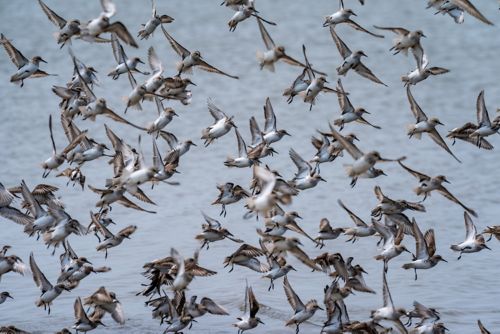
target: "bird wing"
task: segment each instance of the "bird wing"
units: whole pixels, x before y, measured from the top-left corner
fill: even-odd
[[[123,42],[133,47],[138,48],[138,45],[124,24],[118,21],[116,21],[108,26],[106,29],[106,32],[112,32],[116,34]]]
[[[419,43],[412,47],[411,49],[415,59],[417,63],[417,67],[419,71],[421,71],[425,68],[424,63],[424,51],[420,43],[419,41]]]
[[[23,213],[17,209],[12,207],[6,206],[8,207],[4,207],[0,208],[0,216],[1,216],[14,222],[21,225],[25,225],[30,224],[34,222],[34,218]]]
[[[124,313],[123,308],[120,302],[115,302],[113,311],[111,313],[112,318],[118,323],[120,324],[124,324],[125,322],[125,317]]]
[[[349,209],[345,206],[341,200],[339,199],[337,202],[348,214],[355,224],[356,226],[361,227],[368,227],[368,225],[360,218],[356,215]]]
[[[3,46],[12,62],[16,65],[18,69],[19,69],[30,62],[29,61],[19,50],[15,48],[7,38],[2,34],[0,34],[0,42]]]
[[[216,229],[220,229],[221,227],[221,223],[217,220],[213,218],[212,218],[207,215],[202,211],[203,212],[201,212],[205,220],[208,224],[209,228]]]
[[[35,217],[38,217],[45,212],[29,190],[24,180],[22,180],[21,185],[21,190],[24,201],[28,203],[29,205],[29,210],[31,214]]]
[[[383,84],[381,85],[387,86],[386,84],[382,82],[379,78],[374,75],[372,71],[363,64],[364,63],[359,62],[357,66],[354,69],[358,74],[376,83]]]
[[[216,121],[218,121],[224,118],[227,118],[226,114],[214,104],[212,99],[208,98],[207,103],[208,109],[210,113],[215,120]]]
[[[465,240],[475,240],[477,234],[477,230],[471,218],[467,212],[464,212],[464,218],[466,231],[466,235]]]
[[[162,64],[158,56],[155,51],[155,49],[151,46],[148,50],[148,62],[153,73],[161,73],[163,70]]]
[[[262,133],[254,116],[252,116],[249,121],[251,136],[252,136],[251,145],[254,146],[255,146],[263,142],[262,135]]]
[[[346,22],[347,24],[356,30],[367,33],[375,37],[381,38],[385,38],[384,37],[383,35],[376,34],[367,30],[354,21],[350,19],[349,18]]]
[[[298,247],[293,247],[290,251],[296,258],[309,267],[314,270],[321,271],[322,269],[316,265],[316,263],[302,250]]]
[[[356,160],[362,157],[364,155],[363,154],[354,144],[350,142],[343,136],[333,128],[331,124],[329,124],[332,136],[336,139],[351,156]]]
[[[238,154],[240,157],[247,156],[247,150],[246,145],[241,135],[237,129],[235,127],[235,132],[237,140],[238,148]]]
[[[428,254],[431,258],[435,253],[436,251],[435,234],[433,229],[428,229],[430,230],[427,230],[424,236],[426,246]]]
[[[348,47],[340,38],[336,33],[334,27],[335,26],[330,26],[330,32],[333,39],[339,52],[343,59],[344,59],[351,55],[352,53],[350,49]]]
[[[475,211],[471,209],[466,206],[460,201],[443,186],[442,186],[436,190],[438,191],[438,192],[448,199],[455,203],[459,205],[466,211],[473,216],[477,217],[477,215]]]
[[[295,177],[305,177],[307,173],[308,175],[312,169],[312,166],[306,161],[305,161],[292,147],[289,152],[289,155],[292,160],[298,169],[298,171],[295,175],[297,176]]]
[[[407,89],[407,95],[411,110],[415,118],[417,123],[428,120],[428,118],[426,115],[417,103],[414,98],[412,94],[410,89],[410,85],[408,85],[406,91]]]
[[[322,218],[320,222],[319,229],[320,232],[324,232],[326,233],[331,232],[333,231],[329,221],[327,218]]]
[[[490,334],[490,330],[489,332],[483,325],[480,320],[477,320],[478,326],[480,330],[480,334]]]
[[[207,297],[203,297],[200,302],[209,313],[216,315],[229,315],[228,311],[224,308],[215,302],[211,299]]]
[[[412,169],[405,165],[400,161],[398,161],[398,162],[403,169],[404,169],[419,180],[419,182],[426,181],[430,180],[431,178],[427,175]]]
[[[209,64],[203,60],[198,60],[196,63],[197,67],[203,70],[208,72],[220,74],[234,79],[239,79],[239,77],[237,76],[231,75],[227,73],[226,73],[219,69]]]
[[[459,162],[461,162],[453,153],[443,139],[436,129],[434,129],[429,132],[429,135],[433,141],[444,149],[451,155]]]
[[[74,304],[74,312],[76,321],[80,323],[90,323],[90,321],[83,307],[82,302],[80,297],[77,297]]]
[[[111,44],[114,58],[118,64],[126,63],[127,59],[128,59],[124,51],[123,47],[120,43],[116,34],[112,32],[111,37]]]
[[[118,202],[119,203],[124,206],[130,208],[140,211],[142,211],[150,213],[157,213],[154,211],[150,211],[142,208],[125,197],[123,197],[119,199]]]
[[[494,24],[490,21],[482,14],[479,11],[470,1],[466,0],[452,0],[451,2],[457,6],[461,9],[465,11],[472,16],[481,21],[489,25],[493,25]]]
[[[190,51],[185,48],[181,45],[169,34],[168,33],[162,25],[161,27],[164,34],[169,42],[171,46],[178,55],[182,57],[182,59],[183,59],[190,55]]]
[[[337,92],[337,96],[339,104],[342,114],[346,112],[354,110],[354,108],[347,95],[344,89],[340,77],[337,81],[337,88],[336,86]]]
[[[427,248],[426,240],[414,218],[412,218],[412,221],[413,235],[415,239],[416,243],[416,258],[419,259],[425,259],[429,258],[430,255]]]
[[[387,279],[385,271],[383,271],[383,306],[385,307],[389,306],[393,308],[394,310],[394,305],[390,291],[388,286]]]
[[[399,27],[387,27],[373,26],[377,29],[383,30],[387,30],[399,35],[406,35],[410,33],[410,31],[406,29]]]
[[[309,62],[308,57],[307,59],[306,49],[305,45],[302,46],[303,50],[303,53],[305,61],[305,65],[306,65],[305,69],[305,73],[307,73],[309,81],[311,81],[314,79],[315,75],[311,65]]]
[[[37,286],[41,289],[42,293],[42,294],[52,289],[53,287],[52,285],[41,271],[36,263],[32,251],[30,254],[30,260],[29,258],[31,273],[32,271],[34,281]]]
[[[264,108],[265,124],[264,128],[264,132],[276,131],[276,117],[271,103],[269,97],[267,97],[266,100]]]
[[[91,224],[94,224],[96,228],[104,237],[106,239],[114,238],[114,234],[112,232],[111,233],[107,227],[100,223],[100,219],[99,215],[94,215],[91,210],[90,214],[91,218]]]
[[[247,287],[247,291],[246,294],[248,295],[248,299],[249,309],[250,318],[255,318],[260,306],[255,296],[251,287]],[[245,305],[245,310],[246,308],[246,303]]]
[[[287,276],[285,276],[283,282],[284,290],[288,301],[295,313],[299,312],[305,309],[305,306],[298,296],[292,288],[288,280]]]
[[[263,24],[261,19],[259,18],[257,18],[257,20],[259,28],[261,35],[262,38],[267,50],[271,50],[275,48],[275,44],[268,32]]]
[[[486,126],[491,126],[491,122],[485,105],[484,94],[484,90],[482,90],[478,96],[476,105],[477,111],[477,122],[479,127]]]
[[[45,3],[40,0],[38,0],[39,3],[43,11],[50,21],[60,28],[61,30],[66,24],[66,20],[64,19],[49,8]]]

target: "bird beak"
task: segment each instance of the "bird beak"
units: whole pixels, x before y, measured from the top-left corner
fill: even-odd
[[[92,265],[92,263],[86,259],[85,258],[84,262]]]
[[[350,15],[357,16],[357,14],[353,12],[350,13],[352,14]]]
[[[364,109],[364,113],[368,114],[372,114],[371,113],[365,110]]]
[[[194,82],[190,82],[191,85],[197,86]]]
[[[296,271],[297,271],[294,267],[290,267],[291,270]]]
[[[40,61],[46,63],[47,63],[44,59],[40,58]]]
[[[437,124],[441,125],[445,126],[444,125],[441,121],[437,121]]]
[[[8,298],[14,299],[11,295],[7,295]]]
[[[448,263],[448,261],[442,258],[441,259],[441,260]]]
[[[196,146],[198,146],[196,144],[192,142],[191,145]]]
[[[367,57],[369,57],[363,52],[361,52],[361,55]]]
[[[321,310],[325,310],[321,307],[320,306],[316,307]]]
[[[324,178],[320,177],[320,181],[327,182]]]
[[[447,183],[451,184],[451,182],[446,179],[442,180]]]
[[[483,247],[491,251],[491,248],[485,244],[482,244],[485,246]]]
[[[145,64],[141,59],[136,60],[140,63]]]
[[[426,35],[422,33],[421,36],[425,38],[428,37]]]
[[[265,325],[264,321],[263,323],[259,318],[258,321],[258,322],[264,325]]]

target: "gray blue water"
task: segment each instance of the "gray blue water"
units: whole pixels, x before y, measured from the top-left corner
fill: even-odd
[[[163,330],[144,304],[145,298],[134,296],[146,281],[140,274],[145,262],[168,255],[172,246],[188,257],[199,244],[194,238],[203,221],[200,210],[216,218],[220,208],[209,205],[217,196],[216,184],[231,181],[248,187],[251,169],[227,169],[223,165],[226,156],[237,154],[236,141],[232,132],[207,148],[195,147],[183,157],[175,179],[182,184],[178,187],[162,185],[152,190],[143,188],[157,204],[157,215],[145,214],[114,205],[111,217],[119,224],[112,231],[135,223],[139,228],[132,238],[110,252],[107,260],[95,251],[97,240],[92,236],[70,236],[70,243],[79,255],[88,257],[94,264],[112,266],[112,272],[89,277],[70,293],[65,292],[55,301],[50,316],[33,304],[40,292],[30,277],[8,274],[1,278],[0,291],[9,290],[16,300],[0,304],[0,325],[12,324],[37,333],[51,333],[73,324],[73,302],[77,296],[87,296],[102,285],[115,292],[123,305],[128,321],[120,327],[107,316],[97,333],[157,333]],[[219,5],[219,1],[173,1],[157,1],[158,11],[176,18],[167,30],[186,48],[201,50],[208,62],[241,78],[237,81],[195,69],[192,105],[170,104],[180,115],[167,128],[181,139],[191,138],[200,145],[200,131],[212,122],[206,107],[206,98],[213,97],[220,108],[232,115],[245,139],[249,142],[248,119],[253,115],[263,124],[262,107],[267,96],[271,99],[281,128],[293,134],[275,145],[278,155],[264,161],[290,179],[295,171],[287,152],[291,147],[308,159],[316,153],[309,140],[317,129],[326,130],[328,122],[339,115],[336,95],[321,95],[312,111],[298,100],[289,106],[281,94],[300,71],[281,63],[274,73],[259,70],[254,54],[264,48],[255,20],[244,21],[233,33],[228,31],[227,22],[234,12]],[[386,157],[407,156],[409,165],[428,174],[445,174],[451,182],[449,190],[480,214],[475,221],[479,230],[499,222],[498,151],[481,151],[470,144],[459,142],[451,148],[464,163],[459,164],[428,138],[408,140],[405,125],[414,122],[400,78],[415,67],[414,58],[390,54],[392,35],[378,39],[343,26],[338,28],[339,34],[352,49],[363,49],[368,55],[364,63],[389,87],[382,87],[351,73],[342,81],[354,105],[364,107],[370,112],[369,119],[383,127],[381,131],[360,125],[348,125],[345,131],[354,131],[361,140],[359,146],[363,150],[377,149]],[[97,198],[94,193],[66,186],[66,181],[52,176],[43,181],[39,164],[52,153],[47,124],[49,114],[58,119],[58,101],[50,90],[52,85],[63,85],[73,72],[67,49],[60,50],[52,36],[56,29],[47,19],[35,1],[12,1],[0,0],[0,30],[27,56],[40,55],[49,62],[42,68],[59,76],[26,81],[23,89],[8,82],[15,69],[4,52],[0,50],[0,181],[7,186],[17,186],[23,178],[30,187],[42,182],[55,184],[71,215],[86,225]],[[429,116],[438,116],[445,126],[440,128],[441,133],[475,119],[475,103],[480,90],[485,89],[486,103],[492,116],[500,105],[499,65],[500,43],[499,37],[500,14],[496,0],[475,1],[478,8],[497,25],[490,27],[467,15],[463,25],[425,9],[426,1],[404,0],[368,0],[363,8],[357,1],[346,0],[359,16],[355,18],[363,26],[382,25],[422,29],[427,37],[421,42],[433,65],[449,68],[451,73],[429,79],[412,89],[416,100]],[[435,228],[438,253],[450,262],[421,273],[415,282],[412,273],[400,268],[410,255],[403,255],[391,261],[388,278],[394,302],[410,309],[414,300],[440,310],[443,321],[452,333],[477,333],[476,320],[480,318],[493,331],[500,326],[500,290],[498,284],[500,246],[495,239],[489,245],[493,250],[464,255],[459,262],[449,246],[464,239],[463,210],[437,194],[425,201],[427,212],[414,214],[422,229]],[[236,268],[231,274],[223,267],[222,260],[239,246],[229,241],[221,241],[200,254],[200,264],[218,272],[213,278],[195,278],[187,293],[210,297],[231,311],[226,317],[206,316],[193,325],[191,333],[234,333],[231,325],[241,313],[246,277],[263,307],[261,316],[266,325],[255,329],[256,333],[293,333],[283,325],[292,312],[279,281],[271,293],[267,292],[268,282],[246,268]],[[365,220],[369,220],[370,210],[377,204],[372,188],[378,183],[390,197],[418,200],[412,191],[416,181],[394,163],[382,166],[389,176],[361,181],[351,190],[342,165],[352,160],[347,156],[321,168],[322,176],[329,181],[301,193],[289,208],[298,211],[304,219],[301,226],[311,234],[316,234],[320,219],[327,216],[335,227],[353,224],[336,203],[339,198]],[[279,24],[268,29],[275,41],[285,45],[290,55],[301,59],[301,44],[307,45],[309,60],[318,68],[327,72],[331,83],[336,83],[335,68],[341,60],[327,29],[322,27],[323,17],[337,10],[337,1],[261,1],[256,4],[263,16]],[[352,319],[367,320],[370,311],[381,306],[382,265],[372,259],[378,249],[373,238],[350,244],[342,237],[329,243],[323,251],[340,252],[346,257],[351,256],[367,270],[366,283],[379,292],[375,295],[357,293],[346,300]],[[131,89],[125,77],[113,82],[105,74],[115,66],[110,46],[75,41],[72,49],[82,61],[97,68],[100,84],[95,93],[106,98],[110,107],[120,114],[124,108],[123,98]],[[31,250],[51,283],[58,277],[59,261],[42,243],[26,236],[19,225],[0,219],[0,244],[13,245],[12,251],[27,262]],[[290,282],[304,301],[314,298],[322,301],[323,287],[330,282],[326,276],[314,273],[290,257],[291,263],[300,270],[289,275]],[[115,0],[119,11],[114,18],[126,24],[134,35],[150,15],[150,1]],[[243,219],[244,210],[241,203],[228,207],[228,215],[220,221],[238,237],[251,244],[259,243],[254,229],[262,223]],[[89,19],[98,15],[101,9],[98,1],[50,1],[46,3],[65,18]],[[170,75],[178,58],[158,30],[153,39],[141,42],[139,51],[126,47],[127,55],[145,58],[147,48],[153,44]],[[96,139],[106,141],[103,122],[134,146],[139,132],[99,117],[96,122],[77,122]],[[101,188],[113,171],[103,159],[86,164],[83,168],[88,184]],[[137,124],[146,124],[156,117],[154,104],[145,103],[143,112],[131,110],[126,115]],[[318,332],[326,315],[319,313],[302,328],[304,333]],[[57,148],[63,148],[66,139],[58,123],[54,129]],[[314,256],[321,253],[311,242],[304,240],[305,250]],[[146,157],[150,156],[149,140],[143,140]],[[496,136],[490,138],[494,146],[500,146],[500,139]],[[413,239],[404,241],[410,249],[414,249]]]

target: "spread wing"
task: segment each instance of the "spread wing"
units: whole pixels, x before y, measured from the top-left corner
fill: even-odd
[[[354,21],[349,19],[346,22],[347,24],[356,30],[367,33],[375,37],[381,38],[385,38],[384,37],[383,35],[376,34],[367,30]]]
[[[433,130],[429,132],[429,135],[433,141],[445,150],[451,155],[459,162],[461,163],[461,161],[455,156],[439,133],[438,133],[436,129],[433,129]]]
[[[341,200],[337,200],[338,204],[346,211],[357,227],[368,227],[368,225],[360,218],[356,215],[349,209],[345,206]]]
[[[415,239],[416,243],[416,258],[419,259],[425,259],[429,258],[430,255],[427,249],[427,246],[426,241],[417,223],[413,217],[412,221],[413,235]]]
[[[264,128],[264,132],[276,131],[276,117],[271,103],[269,97],[267,97],[266,100],[264,108],[265,124]]]
[[[212,99],[208,98],[207,103],[208,109],[215,121],[218,121],[222,119],[227,117],[225,113],[214,104]]]
[[[491,122],[485,105],[484,94],[484,90],[482,90],[479,95],[477,99],[476,107],[477,109],[477,122],[479,127],[486,126],[491,126]]]
[[[0,216],[1,216],[14,222],[18,224],[23,225],[30,224],[34,222],[34,218],[23,213],[17,209],[12,207],[6,206],[8,207],[4,207],[0,208]]]
[[[354,110],[354,108],[347,95],[344,89],[340,77],[337,82],[337,96],[339,104],[342,114],[346,112]]]
[[[364,155],[363,154],[354,144],[350,142],[343,136],[333,128],[331,124],[329,124],[332,136],[336,139],[351,156],[356,160],[362,157]]]
[[[241,135],[237,129],[235,127],[235,133],[237,138],[238,148],[238,153],[239,157],[242,157],[247,156],[247,150],[246,145]]]
[[[350,49],[348,47],[340,38],[336,33],[334,27],[335,26],[330,26],[330,29],[331,35],[342,58],[344,59],[351,55],[352,53]]]
[[[29,63],[28,59],[24,57],[22,53],[12,45],[10,41],[2,34],[0,34],[0,42],[3,46],[12,62],[16,65],[18,69],[24,66]]]
[[[162,25],[161,27],[164,34],[169,42],[171,46],[177,54],[183,58],[183,59],[190,55],[190,51],[185,48],[181,45],[169,34],[168,33]]]
[[[259,18],[257,18],[257,20],[259,28],[261,35],[262,38],[267,50],[271,50],[275,48],[275,44],[268,32],[263,24],[261,19]]]
[[[124,24],[118,21],[109,25],[106,29],[107,32],[112,32],[116,34],[122,41],[129,45],[133,47],[138,48],[138,46],[136,42]]]
[[[430,180],[430,177],[427,175],[412,169],[405,165],[400,161],[398,161],[398,162],[403,169],[404,169],[419,180],[419,182]]]
[[[58,15],[48,7],[45,3],[40,0],[38,0],[39,3],[43,11],[50,21],[60,28],[61,30],[66,24],[66,20],[64,19]]]
[[[428,229],[430,230],[427,230],[424,237],[427,248],[428,255],[431,257],[435,254],[436,251],[435,234],[433,229]]]
[[[217,68],[209,64],[202,60],[198,60],[196,63],[197,67],[203,70],[208,72],[220,74],[234,79],[239,79],[239,77],[228,74]]]
[[[383,30],[387,30],[399,35],[406,35],[410,33],[410,31],[406,29],[399,27],[389,27],[373,26],[377,29]]]
[[[209,313],[217,315],[229,315],[228,311],[224,308],[218,304],[216,303],[211,299],[207,297],[203,297],[200,302]]]
[[[470,1],[466,0],[452,0],[451,2],[472,16],[481,21],[489,25],[493,25],[494,24],[490,21],[482,14],[477,9]]]
[[[417,103],[414,98],[412,94],[410,89],[410,85],[408,85],[407,88],[407,95],[411,110],[413,114],[416,119],[417,124],[418,123],[422,121],[426,121],[428,118],[426,115]]]
[[[290,157],[298,169],[298,171],[295,175],[297,176],[295,177],[303,177],[308,176],[305,174],[309,174],[312,169],[312,166],[306,161],[292,148],[289,152]]]
[[[360,61],[359,63],[354,69],[358,74],[376,83],[381,84],[385,86],[387,86],[386,84],[382,82],[379,78],[374,75],[372,71],[363,64]]]
[[[305,309],[305,306],[298,296],[292,288],[288,280],[287,276],[285,276],[283,282],[284,290],[287,297],[287,299],[295,313],[299,312]]]
[[[30,253],[30,260],[29,258],[31,273],[32,271],[34,281],[37,286],[41,289],[42,293],[42,294],[52,289],[53,287],[52,285],[41,271],[36,263],[34,258],[33,253]]]
[[[475,226],[471,218],[467,212],[464,212],[464,217],[466,233],[465,240],[474,240],[477,234],[477,231]]]

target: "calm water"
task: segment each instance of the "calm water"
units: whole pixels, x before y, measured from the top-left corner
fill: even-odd
[[[87,296],[102,285],[115,292],[123,304],[127,319],[125,326],[116,325],[108,316],[98,331],[102,333],[157,333],[163,330],[144,305],[145,298],[134,296],[146,281],[141,275],[143,262],[168,255],[172,246],[188,257],[198,245],[194,237],[201,229],[201,210],[216,218],[220,209],[209,205],[217,195],[216,184],[229,181],[248,186],[252,170],[227,169],[222,165],[226,156],[237,154],[235,138],[233,132],[208,148],[194,147],[183,159],[176,180],[182,184],[178,187],[163,185],[152,190],[142,187],[158,205],[156,215],[144,214],[115,205],[111,217],[118,223],[113,232],[131,223],[140,226],[132,238],[110,252],[107,260],[95,251],[97,241],[93,236],[71,237],[70,242],[78,254],[89,258],[97,266],[112,266],[112,272],[88,277],[71,293],[63,293],[55,302],[50,316],[33,305],[40,292],[30,277],[8,274],[1,279],[0,291],[9,290],[16,300],[0,305],[0,325],[10,324],[39,333],[49,333],[74,324],[72,303],[77,296]],[[317,129],[326,130],[328,121],[339,115],[336,95],[322,95],[311,113],[299,100],[288,106],[281,94],[298,73],[297,69],[280,63],[275,73],[260,71],[254,54],[264,47],[254,20],[242,22],[233,34],[228,31],[227,22],[233,13],[215,1],[158,1],[158,11],[172,16],[177,20],[167,28],[177,40],[189,49],[200,49],[208,62],[240,77],[239,81],[199,71],[194,72],[193,102],[189,107],[171,104],[180,115],[167,128],[182,139],[191,138],[200,144],[200,130],[212,122],[206,107],[206,98],[213,97],[220,108],[234,116],[241,133],[249,141],[248,119],[253,115],[263,124],[262,106],[267,95],[271,98],[281,128],[285,128],[293,135],[274,145],[280,154],[265,161],[289,178],[295,173],[287,151],[292,147],[305,157],[312,157],[315,152],[309,141]],[[407,139],[405,125],[413,121],[400,77],[415,66],[413,58],[389,54],[392,36],[381,40],[343,26],[337,29],[351,49],[362,49],[370,56],[364,61],[390,88],[380,86],[350,73],[342,82],[355,106],[363,106],[371,113],[369,119],[384,128],[380,131],[358,125],[348,125],[346,131],[357,132],[362,150],[377,149],[388,158],[407,154],[409,165],[428,174],[446,174],[452,183],[448,189],[479,213],[478,229],[497,223],[499,197],[496,182],[491,178],[498,175],[498,151],[480,151],[471,145],[459,142],[452,149],[463,162],[459,164],[427,138],[420,141]],[[468,16],[462,26],[425,8],[425,1],[371,0],[362,8],[357,1],[346,1],[358,14],[356,20],[368,28],[374,24],[422,29],[428,37],[422,43],[433,65],[449,68],[451,73],[422,82],[412,92],[428,116],[438,116],[445,124],[442,133],[475,118],[475,101],[480,89],[486,89],[486,102],[492,116],[499,105],[500,88],[498,84],[500,43],[498,37],[499,13],[496,1],[476,1],[477,6],[497,26],[489,27]],[[27,81],[23,90],[7,81],[14,68],[2,50],[0,66],[0,108],[1,182],[8,186],[18,185],[23,178],[31,188],[42,181],[39,164],[52,153],[47,125],[49,113],[58,120],[58,101],[50,90],[51,86],[64,84],[73,72],[66,48],[60,51],[51,35],[56,29],[47,19],[35,1],[2,1],[0,5],[0,30],[27,56],[40,55],[49,62],[43,68],[60,76]],[[478,318],[490,329],[500,326],[497,277],[499,273],[497,260],[500,249],[495,240],[489,243],[493,250],[464,256],[459,262],[448,246],[464,239],[463,210],[437,194],[425,201],[427,212],[414,215],[422,229],[435,228],[438,253],[450,261],[428,271],[420,272],[418,281],[414,281],[412,272],[399,268],[409,257],[408,253],[391,261],[388,279],[395,304],[409,308],[414,300],[438,309],[447,327],[454,333],[473,333],[478,331],[475,323]],[[193,325],[192,333],[235,333],[230,325],[241,312],[246,277],[253,287],[258,300],[264,305],[261,316],[266,324],[254,332],[283,333],[285,320],[292,314],[279,281],[274,292],[267,293],[268,281],[242,267],[229,274],[222,264],[223,258],[238,247],[230,241],[221,241],[201,253],[200,264],[219,272],[215,277],[194,279],[187,294],[211,297],[231,311],[227,317],[206,316]],[[391,197],[418,200],[412,191],[416,181],[396,165],[388,164],[383,167],[389,176],[371,180],[360,180],[354,189],[350,188],[343,167],[351,158],[345,157],[321,168],[322,175],[329,181],[302,193],[288,209],[299,211],[303,218],[302,227],[311,234],[316,234],[320,218],[327,216],[335,227],[353,224],[336,203],[339,198],[363,218],[369,220],[370,211],[377,202],[372,190],[376,183]],[[327,29],[322,27],[323,17],[337,9],[336,1],[258,1],[259,12],[279,25],[269,29],[274,40],[286,46],[290,55],[301,58],[301,44],[306,44],[311,63],[329,74],[329,81],[335,83],[334,69],[341,61]],[[367,320],[370,310],[381,307],[381,264],[371,259],[376,252],[375,239],[361,240],[353,245],[341,237],[322,250],[351,256],[368,271],[367,284],[379,292],[375,295],[357,294],[347,298],[351,319]],[[124,77],[114,82],[104,75],[115,66],[110,45],[92,45],[77,40],[72,47],[80,59],[98,69],[100,84],[95,93],[106,98],[110,107],[120,114],[125,107],[122,99],[131,88]],[[31,250],[51,283],[58,277],[59,260],[39,242],[22,234],[22,227],[1,219],[0,244],[13,245],[12,252],[27,261]],[[94,193],[70,187],[52,174],[45,182],[57,185],[71,215],[86,225],[97,198]],[[330,282],[326,275],[314,274],[291,256],[290,261],[300,270],[289,275],[290,282],[304,301],[314,298],[322,300],[323,287]],[[228,206],[228,215],[220,221],[238,237],[251,244],[259,242],[254,230],[262,223],[243,219],[242,204]],[[117,1],[118,12],[114,19],[124,21],[133,35],[150,16],[150,1]],[[146,49],[153,44],[169,75],[173,73],[177,57],[159,30],[152,39],[140,43],[140,50],[126,49],[128,55],[146,57]],[[46,2],[64,18],[90,19],[100,13],[99,1]],[[100,118],[95,122],[77,123],[97,139],[105,141],[104,121],[131,145],[136,145],[139,132]],[[112,172],[104,159],[86,164],[82,169],[90,185],[101,187]],[[127,116],[136,123],[146,124],[156,117],[155,105],[145,103],[143,113],[131,109]],[[326,315],[318,313],[303,329],[304,333],[317,332]],[[66,139],[58,122],[54,135],[58,149],[63,147]],[[314,257],[321,252],[305,239],[306,250]],[[146,156],[150,156],[150,140],[143,140]],[[413,238],[405,241],[410,250],[414,248]],[[498,136],[491,143],[500,147]]]

